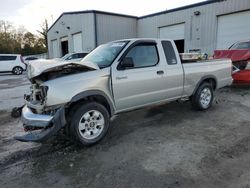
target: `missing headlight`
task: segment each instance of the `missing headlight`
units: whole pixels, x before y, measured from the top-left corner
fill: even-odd
[[[41,100],[44,101],[45,101],[46,95],[47,97],[48,86],[41,86],[39,87],[41,91]]]

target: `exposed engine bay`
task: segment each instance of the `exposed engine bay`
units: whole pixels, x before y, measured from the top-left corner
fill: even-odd
[[[54,113],[53,110],[57,107],[53,107],[45,108],[46,104],[46,100],[47,92],[49,88],[46,86],[44,86],[41,84],[49,80],[50,80],[69,75],[85,72],[95,70],[100,68],[97,65],[89,63],[65,63],[53,61],[42,61],[40,62],[29,65],[27,70],[29,79],[32,84],[30,88],[30,93],[25,95],[24,96],[25,101],[26,105],[33,109],[35,113],[42,114],[49,114]]]

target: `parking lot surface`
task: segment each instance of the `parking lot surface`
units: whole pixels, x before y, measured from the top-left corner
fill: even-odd
[[[24,74],[19,76],[6,73],[7,74],[0,73],[0,91],[1,89],[0,96],[0,110],[10,110],[14,107],[20,106],[23,104],[23,100],[19,100],[23,98],[24,93],[28,92],[29,90],[29,82],[26,78],[26,75]]]
[[[0,75],[0,187],[45,187],[49,186],[58,187],[144,187],[214,187],[245,188],[250,187],[250,87],[230,87],[219,90],[215,94],[214,106],[206,112],[199,112],[192,110],[190,103],[171,103],[122,114],[111,123],[111,127],[106,137],[97,145],[87,148],[80,147],[72,143],[60,134],[53,139],[43,144],[31,143],[24,143],[13,140],[13,135],[22,133],[22,129],[20,119],[14,119],[10,117],[10,108],[22,105],[22,97],[24,92],[28,90],[29,83],[24,76]]]

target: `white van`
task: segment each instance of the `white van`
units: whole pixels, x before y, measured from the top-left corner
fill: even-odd
[[[20,54],[0,54],[0,72],[12,72],[14,74],[18,75],[22,74],[25,69],[26,71],[26,66],[22,57]]]

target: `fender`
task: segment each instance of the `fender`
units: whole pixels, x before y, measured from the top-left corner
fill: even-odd
[[[217,87],[217,82],[218,84],[217,78],[213,75],[205,75],[207,76],[203,76],[196,85],[196,86],[192,94],[192,95],[196,92],[198,88],[204,80],[211,79],[215,80],[215,90]]]
[[[89,90],[81,92],[76,95],[70,100],[69,104],[76,102],[87,97],[93,96],[96,95],[104,97],[108,104],[110,108],[110,112],[112,117],[115,113],[115,106],[113,102],[108,95],[104,92],[100,90]]]

